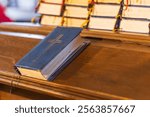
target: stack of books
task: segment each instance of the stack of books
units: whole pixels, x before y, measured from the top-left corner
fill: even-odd
[[[65,7],[64,17],[65,17],[64,25],[62,26],[71,26],[78,27],[82,27],[88,16],[88,0],[66,0]]]
[[[53,25],[62,26],[63,19],[62,17],[64,12],[64,8],[65,0],[40,0],[39,2],[38,9],[38,13],[42,14],[41,15],[41,19],[40,23],[44,25]]]
[[[125,2],[124,9],[122,16],[122,19],[120,27],[121,31],[129,32],[142,33],[147,33],[148,35],[149,31],[150,17],[150,0],[142,0],[136,1],[138,0],[132,0],[129,4],[127,8],[125,8],[126,6],[126,2]]]
[[[91,15],[89,24],[88,28],[91,29],[97,29],[112,30],[114,29],[117,21],[117,17],[120,10],[120,2],[122,1],[114,0],[96,0],[93,11]]]
[[[88,16],[88,10],[89,0],[41,0],[38,7],[38,13],[42,14],[41,19],[41,24],[51,25],[60,26],[77,27],[82,27]]]
[[[41,0],[39,3],[38,12],[42,15],[41,20],[41,24],[52,25],[58,26],[77,27],[85,27],[90,29],[103,30],[108,30],[128,32],[143,33],[150,33],[150,0]]]

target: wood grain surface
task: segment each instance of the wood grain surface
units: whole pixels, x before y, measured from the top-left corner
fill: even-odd
[[[14,25],[4,24],[0,24],[0,31],[16,32],[28,33],[33,34],[37,34],[46,35],[52,31],[55,27],[49,26],[44,26],[46,25],[42,26],[38,27],[40,26],[28,26]]]
[[[53,97],[46,95],[38,93],[33,92],[28,90],[16,88],[9,86],[1,84],[0,85],[0,100],[32,100],[30,99],[34,100],[32,99],[37,100],[52,100],[56,99],[59,100],[59,98]]]

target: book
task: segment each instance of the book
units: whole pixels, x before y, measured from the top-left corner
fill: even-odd
[[[62,19],[62,17],[60,16],[54,16],[42,15],[41,20],[40,24],[41,23],[43,25],[48,25],[57,26],[61,26],[62,24],[61,25]]]
[[[141,33],[143,33],[148,34],[149,32],[149,28],[150,20],[140,20],[129,18],[123,18],[120,25],[120,30],[126,32]]]
[[[69,17],[67,18],[68,17],[64,18],[64,21],[63,26],[72,27],[83,27],[83,25],[86,21],[86,19],[74,18]]]
[[[60,26],[71,27],[82,27],[83,23],[86,22],[86,19],[75,18],[69,17],[63,17],[65,18],[57,16],[53,16],[43,15],[41,18],[41,24],[44,25]]]
[[[89,44],[89,42],[82,39],[79,35],[82,30],[81,28],[77,28],[69,27],[71,28],[63,27],[56,27],[52,33],[51,33],[35,47],[28,53],[19,61],[15,65],[18,70],[21,74],[22,75],[30,77],[42,79],[53,80],[64,67],[78,55],[79,55],[82,50]]]
[[[127,6],[129,7],[125,10],[123,10],[123,12],[122,17],[133,18],[149,19],[150,19],[150,8],[146,7],[138,6]],[[124,7],[126,7],[125,5]]]
[[[81,18],[87,18],[88,16],[88,8],[87,7],[75,6],[66,6],[65,9],[64,16],[67,17]],[[79,16],[79,14],[80,14],[80,15]]]
[[[89,0],[66,0],[65,4],[67,5],[71,5],[84,6],[88,6],[89,2]]]
[[[96,29],[107,30],[111,30],[112,31],[113,30],[117,19],[114,17],[96,17],[92,16],[91,15],[89,24],[88,28],[91,29]]]
[[[150,6],[150,0],[129,0],[129,3],[128,4],[131,5],[137,5],[146,6]],[[124,0],[124,4],[127,5],[127,1],[126,3],[126,0]]]
[[[50,3],[59,4],[63,4],[64,0],[41,0],[41,2]]]
[[[118,18],[117,17],[120,11],[120,6],[121,8],[120,4],[112,4],[104,3],[106,4],[102,3],[97,3],[99,4],[95,4],[94,7],[93,11],[91,15],[89,25],[88,23],[88,28],[91,29],[96,29],[107,30],[111,30],[111,31],[117,28],[119,27],[115,25],[117,24],[115,23],[119,24],[117,22]],[[101,2],[103,2],[102,0]]]
[[[51,3],[56,3],[60,4],[64,2],[63,1],[66,3],[64,4],[75,5],[84,6],[88,6],[88,0],[46,0],[42,0],[42,2]]]
[[[39,7],[38,8],[38,13],[43,14],[51,15],[60,16],[62,13],[62,5],[56,4],[50,4],[44,3],[40,3]]]
[[[96,3],[115,3],[119,4],[122,0],[95,0]]]
[[[119,3],[118,5],[106,4],[95,4],[94,9],[92,13],[92,15],[97,16],[117,16],[117,15],[119,11],[120,7]]]

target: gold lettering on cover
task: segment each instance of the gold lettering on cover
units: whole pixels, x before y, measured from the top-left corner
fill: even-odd
[[[42,55],[50,49],[53,45],[62,43],[62,40],[61,40],[63,36],[63,34],[60,34],[60,35],[55,38],[56,39],[51,39],[46,42],[50,43],[50,45],[46,48],[45,48],[43,52],[36,57],[37,58],[32,61],[33,63],[37,61]]]
[[[63,34],[61,34],[55,39],[49,40],[48,42],[52,44],[57,44],[62,43],[61,39],[63,36]]]

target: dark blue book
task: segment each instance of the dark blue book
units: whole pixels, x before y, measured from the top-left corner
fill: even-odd
[[[80,37],[79,35],[82,30],[82,28],[68,27],[58,27],[54,29],[52,33],[51,33],[44,39],[35,47],[26,55],[15,65],[20,73],[21,73],[21,75],[38,78],[43,79],[51,80],[55,78],[73,59],[74,58],[80,54],[81,52],[89,43],[81,38]]]

